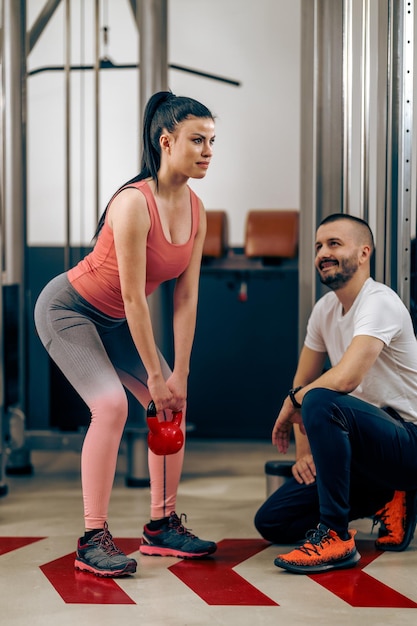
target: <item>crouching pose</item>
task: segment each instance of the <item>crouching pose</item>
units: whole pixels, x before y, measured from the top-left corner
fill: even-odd
[[[297,573],[313,573],[354,566],[360,559],[355,543],[355,530],[349,528],[349,521],[363,517],[373,517],[380,526],[376,547],[381,550],[404,551],[413,537],[416,523],[417,463],[417,344],[409,311],[394,291],[370,278],[370,261],[374,247],[372,232],[365,221],[346,214],[333,214],[323,220],[317,229],[315,266],[321,281],[332,290],[316,303],[309,319],[305,341],[293,382],[293,388],[284,402],[273,429],[272,440],[280,452],[286,453],[293,424],[296,441],[296,461],[292,469],[293,477],[267,499],[256,514],[255,525],[262,536],[275,543],[300,543],[294,550],[276,557],[275,566]],[[326,359],[330,361],[330,368],[325,369]]]

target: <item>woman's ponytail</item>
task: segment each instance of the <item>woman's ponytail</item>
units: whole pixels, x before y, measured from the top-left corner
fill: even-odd
[[[166,91],[155,93],[150,99],[145,108],[144,114],[142,140],[143,141],[141,163],[141,170],[140,174],[145,178],[150,177],[157,182],[157,175],[160,167],[161,153],[160,155],[159,138],[163,129],[158,122],[153,124],[156,113],[163,103],[175,97],[172,92]]]
[[[139,174],[122,185],[114,195],[127,186],[145,179],[152,178],[158,189],[158,173],[161,163],[161,151],[159,143],[160,137],[164,130],[173,133],[178,124],[191,116],[199,118],[214,118],[209,109],[199,102],[191,98],[174,95],[171,91],[163,91],[153,94],[147,103],[144,113],[142,139],[141,170]],[[97,238],[105,220],[108,204],[99,221],[93,240],[93,243]]]

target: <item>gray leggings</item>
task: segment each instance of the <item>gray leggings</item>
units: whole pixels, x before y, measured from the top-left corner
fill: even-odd
[[[145,408],[151,399],[147,387],[147,374],[131,336],[126,320],[118,320],[106,316],[81,297],[70,284],[66,274],[61,274],[49,282],[39,296],[35,308],[35,323],[40,338],[49,354],[91,410],[91,423],[84,442],[82,454],[82,477],[86,526],[92,528],[100,528],[107,519],[110,494],[114,478],[119,447],[128,412],[128,405],[125,386]],[[149,452],[149,463],[151,479],[151,516],[156,517],[165,516],[175,509],[176,493],[181,472],[183,456],[183,447],[180,452],[169,457],[157,457]],[[163,375],[167,379],[172,371],[159,352]]]
[[[101,394],[103,387],[103,380],[109,378],[114,379],[116,370],[121,381],[135,396],[139,395],[143,406],[147,406],[149,396],[146,383],[147,374],[134,344],[126,321],[112,318],[102,313],[80,296],[72,286],[65,273],[51,280],[39,296],[35,308],[35,323],[40,338],[51,357],[86,403],[90,406],[90,399],[96,397],[98,388]],[[170,374],[170,369],[161,354],[159,355],[165,377]]]

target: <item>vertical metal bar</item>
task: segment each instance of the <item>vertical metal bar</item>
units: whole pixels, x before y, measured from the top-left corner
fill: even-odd
[[[140,112],[142,121],[144,109],[149,98],[155,92],[167,89],[168,65],[167,55],[168,45],[168,19],[167,0],[140,0],[138,7],[139,12],[138,19],[140,34]]]
[[[322,218],[333,212],[341,211],[344,203],[343,170],[344,163],[343,142],[344,137],[343,98],[343,49],[342,43],[344,20],[344,7],[343,0],[315,0],[302,3],[302,69],[301,92],[301,144],[300,219],[299,294],[299,346],[301,347],[309,314],[315,301],[323,292],[322,286],[317,279],[313,264],[315,229]]]
[[[301,144],[300,148],[301,162],[300,170],[303,174],[300,183],[300,222],[299,245],[299,288],[298,307],[299,325],[298,345],[300,351],[303,344],[308,318],[315,300],[315,270],[312,262],[314,245],[314,234],[316,227],[317,199],[317,139],[319,122],[318,117],[319,106],[318,99],[318,78],[319,66],[318,43],[319,39],[317,31],[318,25],[318,0],[311,2],[303,2],[301,6],[302,13],[301,20],[302,33],[301,64],[302,75],[301,80]]]
[[[3,282],[2,278],[3,272],[3,253],[4,231],[4,191],[3,180],[4,152],[3,148],[4,136],[3,130],[4,124],[4,108],[3,85],[4,80],[3,71],[3,35],[4,31],[3,0],[0,0],[0,116],[0,216],[0,315],[0,496],[7,494],[7,486],[5,480],[6,448],[5,443],[5,413],[4,409],[5,393],[4,366],[4,356],[3,337],[4,333],[3,316]]]
[[[71,79],[70,75],[71,57],[71,17],[70,0],[66,0],[65,3],[65,122],[66,126],[65,131],[65,149],[66,147],[65,176],[66,186],[65,195],[66,199],[65,204],[65,235],[64,258],[64,266],[66,270],[70,268],[71,258],[71,252],[70,248],[71,244],[71,134],[70,130],[71,122]]]
[[[352,176],[351,166],[352,162],[352,116],[353,64],[352,54],[353,24],[353,14],[352,0],[344,0],[343,15],[344,24],[343,29],[343,110],[344,113],[343,118],[343,211],[350,214],[350,195]]]
[[[5,202],[4,193],[5,167],[4,151],[5,132],[4,134],[5,125],[4,86],[5,82],[3,58],[4,34],[4,5],[3,0],[0,0],[0,111],[1,115],[0,124],[0,284],[2,287],[3,279],[3,274],[5,267],[5,259],[4,255],[5,241]],[[0,307],[1,333],[3,333],[2,326],[2,307]],[[3,368],[3,360],[1,360],[0,367]]]
[[[370,4],[369,0],[363,0],[362,33],[362,90],[361,113],[361,186],[362,210],[362,218],[369,222],[369,169],[370,117],[370,35]]]
[[[3,43],[4,133],[3,149],[4,219],[3,225],[4,233],[3,245],[4,264],[3,284],[18,286],[17,306],[18,352],[18,393],[20,409],[25,409],[25,377],[26,369],[25,346],[25,285],[26,211],[26,34],[25,1],[4,0],[3,23]]]
[[[396,256],[395,249],[392,247],[393,235],[396,231],[396,197],[397,180],[396,173],[396,160],[398,152],[397,139],[395,85],[396,47],[396,20],[397,12],[395,11],[397,0],[388,0],[388,38],[387,83],[387,131],[386,154],[386,188],[385,193],[386,197],[385,214],[384,266],[385,283],[396,289],[395,279],[396,277],[393,271],[393,260]]]
[[[4,206],[2,228],[3,232],[4,258],[2,297],[5,295],[4,286],[12,287],[17,298],[12,302],[17,312],[13,322],[17,329],[17,343],[16,347],[17,359],[17,399],[13,400],[14,408],[19,411],[24,422],[24,411],[26,407],[26,328],[25,305],[26,269],[26,198],[26,44],[26,7],[25,0],[3,0],[2,18],[3,58],[2,84],[3,90],[3,110],[2,121],[4,134],[2,143],[3,157],[3,198]],[[2,321],[2,339],[5,340],[5,317]],[[9,402],[5,395],[4,403]]]
[[[386,263],[390,274],[390,286],[395,289],[408,307],[410,302],[411,233],[411,201],[413,134],[413,67],[414,3],[409,0],[390,0],[390,90],[391,140],[387,159],[391,174],[390,200],[391,209],[387,214],[387,252],[389,249],[390,256]]]
[[[398,195],[397,258],[397,291],[406,306],[410,305],[411,232],[411,198],[412,176],[413,130],[413,70],[414,8],[414,2],[403,0],[400,4],[398,43],[398,75],[397,79],[398,97],[398,132],[399,136],[398,145]]]
[[[320,71],[318,73],[319,104],[318,151],[318,161],[317,184],[318,200],[317,205],[318,213],[317,217],[319,221],[328,214],[343,210],[343,75],[343,49],[341,45],[343,37],[343,0],[320,0],[319,7],[317,28]]]
[[[375,131],[376,135],[375,142],[375,155],[376,159],[375,170],[375,197],[374,234],[376,242],[375,260],[375,280],[389,284],[386,261],[388,251],[386,244],[387,217],[391,212],[390,192],[391,184],[391,171],[388,167],[388,155],[391,150],[391,127],[390,68],[391,64],[390,59],[391,42],[389,8],[390,0],[373,0],[373,8],[377,15],[376,41],[375,50],[378,69],[375,104],[376,109],[375,113],[376,119]]]
[[[26,211],[25,178],[26,166],[25,143],[26,139],[25,130],[26,117],[25,106],[26,91],[25,50],[25,38],[23,34],[25,25],[23,10],[24,2],[20,1],[4,0],[3,57],[4,101],[4,199],[5,203],[4,238],[5,275],[4,279],[7,284],[23,284],[24,272],[24,247],[26,239],[25,215]]]
[[[94,88],[95,122],[95,190],[96,212],[96,221],[97,223],[100,215],[100,182],[101,178],[100,155],[100,80],[99,76],[100,62],[100,7],[99,0],[95,0],[95,52],[94,75]]]

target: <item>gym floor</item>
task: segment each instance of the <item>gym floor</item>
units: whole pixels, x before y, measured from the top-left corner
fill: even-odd
[[[142,626],[248,626],[284,624],[288,626],[333,625],[377,626],[417,624],[417,586],[415,582],[417,563],[417,539],[402,553],[384,553],[374,550],[371,520],[359,520],[352,525],[358,529],[358,546],[363,560],[353,569],[312,576],[293,575],[274,567],[273,561],[280,548],[262,541],[253,525],[253,515],[266,496],[265,462],[279,457],[269,442],[188,439],[183,476],[179,493],[177,513],[187,513],[189,527],[200,537],[218,542],[218,552],[211,558],[199,562],[139,555],[138,546],[142,526],[148,520],[149,493],[147,488],[125,487],[126,460],[122,449],[112,497],[109,526],[120,547],[138,560],[138,572],[133,576],[114,580],[98,578],[72,569],[77,536],[82,533],[82,508],[79,478],[79,454],[75,452],[32,451],[33,476],[8,476],[8,494],[0,499],[0,622],[6,626],[75,626],[114,626],[119,623],[136,623]]]

